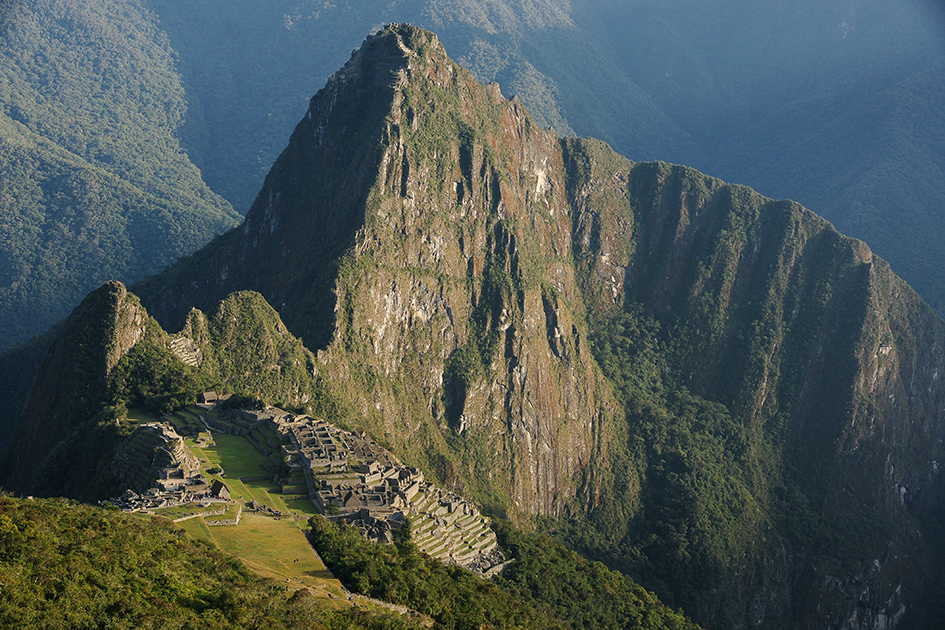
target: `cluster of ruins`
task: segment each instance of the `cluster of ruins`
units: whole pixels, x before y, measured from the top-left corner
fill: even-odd
[[[426,481],[420,469],[405,466],[392,454],[364,433],[346,431],[321,420],[305,415],[296,416],[274,408],[261,411],[241,412],[233,421],[245,432],[264,422],[278,437],[278,450],[261,448],[272,460],[274,454],[288,478],[304,475],[308,495],[322,512],[330,518],[356,526],[367,538],[388,544],[395,540],[397,531],[410,524],[412,540],[424,551],[437,558],[483,572],[504,560],[488,523],[475,506],[458,495],[440,489]],[[258,448],[262,440],[255,440]]]
[[[504,561],[488,522],[474,505],[454,493],[439,489],[427,481],[419,469],[403,465],[396,457],[364,433],[346,431],[308,415],[295,415],[273,407],[262,410],[224,409],[215,406],[215,397],[205,396],[199,417],[206,442],[211,431],[242,435],[265,456],[264,464],[274,481],[280,484],[283,495],[307,496],[326,517],[356,526],[367,538],[384,543],[394,542],[405,528],[420,549],[441,560],[467,567],[478,573],[486,573]],[[157,509],[209,498],[229,500],[227,488],[218,480],[211,488],[200,473],[199,463],[168,422],[142,424],[120,448],[112,469],[130,487],[159,486],[141,494],[130,491],[113,502],[125,509]],[[252,511],[258,506],[246,504]]]
[[[148,423],[138,426],[120,446],[111,464],[111,470],[128,490],[112,503],[127,511],[134,511],[167,508],[198,501],[222,500],[201,472],[198,460],[184,443],[183,439],[167,421]]]
[[[220,513],[225,512],[225,506],[231,502],[225,486],[219,482],[215,482],[212,486],[208,486],[204,483],[198,491],[179,489],[166,489],[156,486],[140,494],[131,489],[127,489],[120,497],[114,498],[107,502],[126,512],[147,512],[189,505],[196,505],[202,508],[207,508],[217,505],[221,506]],[[218,488],[219,483],[223,488]]]

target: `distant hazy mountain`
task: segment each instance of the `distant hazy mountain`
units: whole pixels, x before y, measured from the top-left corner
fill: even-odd
[[[186,97],[168,40],[155,25],[154,16],[133,1],[102,2],[97,0],[9,0],[0,7],[0,350],[41,331],[66,315],[88,291],[111,278],[133,280],[157,270],[235,224],[238,217],[228,202],[209,190],[183,150],[176,134],[186,112]]]

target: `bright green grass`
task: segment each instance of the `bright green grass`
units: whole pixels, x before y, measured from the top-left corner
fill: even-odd
[[[191,537],[209,542],[213,542],[212,541],[209,535],[209,528],[202,518],[197,518],[177,523],[176,526],[187,532]]]
[[[289,510],[300,513],[304,515],[313,515],[319,513],[317,509],[310,499],[306,498],[300,498],[296,499],[287,499],[283,501]]]
[[[243,481],[228,476],[224,477],[217,475],[209,475],[207,479],[211,481],[218,479],[226,484],[234,501],[247,502],[251,500],[263,504],[287,514],[292,510],[302,515],[311,515],[317,513],[314,507],[308,499],[295,499],[287,502],[280,493],[280,488],[272,484],[270,480],[252,481]]]
[[[239,526],[208,527],[200,518],[180,523],[181,527],[193,536],[207,541],[223,551],[240,558],[251,570],[264,577],[272,578],[294,590],[304,587],[316,588],[316,592],[330,593],[342,598],[340,584],[331,574],[311,547],[304,533],[305,521],[287,518],[277,519],[244,511]]]
[[[241,477],[255,477],[269,474],[261,464],[266,458],[244,438],[223,433],[219,433],[214,436],[215,446],[197,449],[211,464],[221,467],[230,479]]]
[[[240,500],[246,502],[250,500],[264,504],[278,510],[285,512],[287,509],[281,496],[278,492],[278,488],[272,486],[271,482],[265,480],[256,482],[246,482],[230,478],[220,478],[229,488],[233,500]],[[214,479],[218,476],[212,476]]]
[[[239,526],[222,526],[208,527],[201,517],[182,522],[177,525],[195,538],[207,541],[216,547],[239,558],[257,574],[274,579],[293,590],[310,586],[317,595],[330,596],[341,605],[348,605],[340,586],[311,548],[304,533],[308,515],[318,513],[315,507],[308,498],[284,500],[279,489],[268,479],[256,481],[241,481],[239,477],[255,477],[268,474],[262,464],[264,456],[244,438],[222,433],[215,433],[215,446],[200,448],[191,440],[187,440],[195,455],[201,460],[203,469],[219,465],[227,476],[207,475],[209,482],[219,479],[227,485],[234,501],[241,505],[252,500],[281,511],[285,516],[279,519],[254,513],[244,508]],[[236,505],[232,505],[226,516],[207,517],[212,520],[235,517]],[[169,513],[165,517],[174,518],[180,517]]]
[[[250,478],[268,474],[262,463],[266,458],[244,438],[218,432],[214,436],[215,446],[200,448],[192,441],[188,440],[188,445],[203,462],[204,470],[213,466],[221,466],[226,476],[208,475],[209,480],[219,479],[226,484],[233,499],[245,501],[253,500],[286,513],[293,510],[304,515],[311,515],[318,512],[309,499],[292,499],[287,502],[281,495],[281,487],[276,486],[268,479],[253,481],[240,480],[239,477]]]
[[[236,526],[208,526],[202,517],[179,522],[177,526],[194,538],[206,541],[217,548],[241,559],[245,565],[259,575],[273,579],[294,591],[308,586],[316,596],[329,598],[338,606],[350,605],[342,591],[340,583],[331,574],[311,547],[305,534],[308,516],[318,512],[308,497],[285,500],[271,480],[241,481],[239,477],[256,477],[268,474],[262,463],[266,458],[244,438],[222,433],[214,433],[215,446],[198,447],[193,439],[185,438],[185,442],[199,460],[204,471],[214,466],[222,467],[226,476],[206,475],[211,484],[217,478],[227,485],[234,503],[228,505],[226,514],[206,517],[211,520],[235,518],[238,507],[252,500],[281,511],[285,516],[278,518],[257,514],[243,508],[240,524]],[[220,508],[216,505],[207,509],[192,504],[158,511],[161,516],[170,520]],[[134,416],[137,422],[154,420],[141,412]]]

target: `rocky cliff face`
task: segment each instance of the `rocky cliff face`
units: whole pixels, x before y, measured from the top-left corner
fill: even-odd
[[[517,100],[504,100],[497,86],[485,87],[449,59],[435,36],[411,27],[392,27],[369,39],[315,98],[240,229],[223,237],[217,248],[197,255],[201,278],[185,262],[175,272],[194,279],[195,291],[141,287],[151,310],[171,321],[185,308],[203,304],[236,287],[258,289],[310,346],[320,348],[319,361],[326,375],[359,409],[364,424],[389,443],[438,470],[447,483],[473,484],[486,496],[495,492],[494,507],[520,514],[559,514],[578,489],[577,479],[592,457],[600,422],[613,411],[586,343],[587,327],[571,261],[571,218],[558,139],[535,125]]]
[[[892,628],[934,591],[915,577],[924,571],[922,557],[936,553],[939,543],[923,539],[941,493],[939,473],[945,435],[945,392],[939,383],[945,363],[941,350],[945,328],[933,311],[862,242],[839,235],[827,222],[793,202],[768,200],[743,187],[730,186],[686,168],[661,164],[632,164],[593,141],[564,142],[575,214],[575,251],[582,291],[591,312],[604,313],[612,304],[639,303],[688,340],[673,365],[687,386],[707,399],[720,401],[747,425],[754,448],[779,461],[779,472],[766,478],[800,490],[820,521],[811,529],[819,539],[785,547],[756,567],[757,559],[732,563],[731,583],[751,605],[740,623],[750,626],[776,615],[799,627]],[[770,513],[764,519],[782,540],[797,533]],[[763,504],[772,490],[755,487],[754,491]],[[848,540],[826,542],[839,531]]]
[[[481,488],[506,489],[513,511],[523,514],[559,514],[577,489],[575,477],[590,461],[596,427],[608,411],[586,343],[586,325],[570,258],[570,217],[557,138],[533,124],[518,102],[503,99],[496,86],[485,88],[449,60],[433,35],[407,31],[398,42],[407,62],[389,82],[395,91],[391,110],[384,123],[377,180],[367,199],[368,216],[338,276],[335,337],[320,358],[335,382],[348,382],[360,408],[394,445],[405,445],[426,435],[461,441],[458,478],[480,480]]]

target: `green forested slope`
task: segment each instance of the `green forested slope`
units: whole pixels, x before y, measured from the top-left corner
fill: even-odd
[[[209,317],[192,310],[184,331],[203,357],[198,367],[186,364],[171,350],[171,339],[140,305],[138,298],[116,282],[110,282],[89,294],[64,323],[45,356],[12,441],[17,446],[7,453],[2,472],[5,489],[41,496],[67,496],[89,501],[102,500],[122,492],[109,468],[118,442],[133,429],[126,416],[128,407],[139,407],[159,415],[196,401],[198,394],[213,388],[253,397],[291,409],[305,407],[309,412],[335,416],[337,401],[327,394],[310,352],[286,330],[277,313],[257,294],[245,292],[227,297]]]
[[[163,628],[378,629],[390,630],[429,627],[404,615],[371,613],[298,592],[287,598],[283,586],[252,574],[241,562],[193,539],[166,520],[130,515],[62,500],[2,498],[0,502],[0,575],[4,596],[0,606],[0,622],[6,628],[67,627]],[[350,527],[341,532],[317,517],[313,534],[316,546],[354,589],[420,610],[434,619],[436,629],[562,628],[697,629],[696,625],[666,607],[639,586],[548,541],[525,536],[506,527],[502,537],[519,560],[506,576],[492,583],[429,558],[410,544],[383,546],[368,542]]]
[[[283,587],[254,575],[238,561],[190,538],[166,521],[155,521],[61,500],[15,499],[4,496],[0,498],[0,624],[5,628],[172,628],[359,629],[401,629],[422,627],[398,615],[375,616],[353,608],[335,608],[327,600],[304,596],[301,592],[287,599]]]
[[[537,513],[574,516],[566,531],[572,543],[625,570],[708,626],[820,627],[857,614],[873,621],[898,609],[901,582],[910,607],[929,609],[935,587],[923,561],[937,545],[922,534],[937,514],[932,483],[941,453],[943,392],[935,382],[942,369],[943,322],[864,243],[839,234],[828,222],[793,201],[777,201],[679,165],[630,162],[599,141],[569,140],[551,145],[519,107],[463,80],[426,35],[398,26],[374,37],[314,100],[241,228],[139,288],[144,301],[159,320],[176,327],[189,309],[243,286],[261,291],[316,348],[338,391],[354,399],[366,426],[430,468],[443,482],[471,489],[491,508],[521,518]],[[590,342],[622,405],[612,405],[591,362],[584,359]],[[399,81],[400,63],[409,67],[409,80]]]
[[[67,313],[89,290],[112,278],[131,280],[158,269],[204,243],[210,236],[233,225],[237,217],[228,203],[207,188],[175,136],[186,112],[186,99],[169,44],[154,24],[154,17],[135,2],[108,3],[77,0],[11,1],[0,7],[0,323],[0,349],[44,330]]]
[[[599,142],[565,141],[574,175],[570,183],[577,210],[575,242],[579,277],[592,319],[594,354],[622,403],[626,423],[616,425],[604,479],[591,479],[589,519],[575,519],[567,533],[574,544],[627,571],[708,626],[723,628],[747,622],[764,627],[824,627],[853,617],[864,627],[902,608],[915,618],[934,618],[942,580],[937,569],[926,561],[940,545],[932,522],[941,517],[937,458],[943,435],[941,417],[945,396],[937,384],[945,329],[941,320],[861,242],[840,235],[824,220],[794,203],[769,200],[743,187],[727,185],[685,167],[628,163]],[[613,306],[612,291],[625,291],[622,309]]]
[[[28,492],[97,499],[121,492],[108,469],[117,443],[130,431],[125,406],[143,407],[156,414],[192,402],[200,390],[223,387],[273,402],[286,400],[324,417],[337,418],[336,401],[312,373],[314,358],[285,329],[275,312],[256,293],[230,295],[209,318],[193,310],[184,331],[204,353],[200,368],[187,367],[169,349],[169,338],[118,283],[109,283],[91,294],[69,317],[44,366],[43,377],[34,390],[20,449],[11,454],[15,475],[4,480],[6,487]],[[274,599],[279,590],[252,579],[239,565],[192,542],[173,530],[86,506],[38,500],[16,500],[0,497],[0,577],[18,593],[0,605],[0,618],[18,627],[61,624],[81,627],[93,618],[120,625],[174,627],[197,623],[207,627],[334,627],[413,627],[399,618],[375,619],[352,612],[325,611],[321,605],[306,598]],[[418,552],[414,545],[380,546],[368,542],[353,527],[340,530],[318,518],[313,523],[313,542],[337,575],[356,591],[419,610],[444,628],[697,628],[629,579],[586,560],[549,539],[523,535],[503,524],[500,541],[518,560],[496,584],[481,580],[462,568],[446,566]]]
[[[609,570],[599,563],[592,563],[546,536],[523,534],[506,523],[496,524],[500,545],[515,559],[496,579],[485,581],[458,567],[445,565],[425,555],[407,539],[392,545],[381,545],[368,541],[353,527],[332,523],[317,515],[310,520],[312,544],[338,578],[358,592],[408,606],[429,616],[443,628],[557,628],[588,629],[623,628],[629,630],[696,630],[698,626],[662,604],[654,596],[625,576]]]

